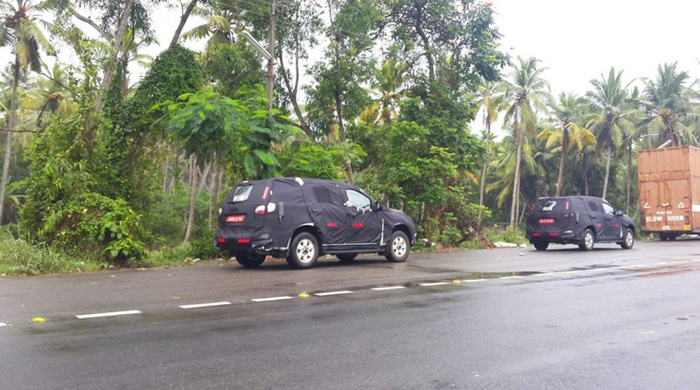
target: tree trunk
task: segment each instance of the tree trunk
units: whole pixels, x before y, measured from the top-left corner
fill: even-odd
[[[607,154],[606,169],[605,178],[604,182],[604,186],[602,196],[603,199],[606,199],[608,186],[609,176],[610,164],[612,152],[612,147],[609,146],[607,151],[608,155]]]
[[[490,121],[487,117],[486,122],[486,156],[482,170],[480,185],[480,197],[479,206],[483,207],[484,203],[485,189],[485,185],[488,167],[490,163],[491,152],[490,147]],[[478,215],[478,228],[480,231],[482,224],[482,211],[480,208]]]
[[[225,170],[221,167],[219,167],[217,174],[214,175],[214,179],[215,181],[210,204],[208,220],[209,230],[212,230],[213,215],[213,211],[216,207],[221,187],[222,178]]]
[[[294,111],[299,121],[299,126],[309,139],[314,140],[313,135],[303,115],[297,99],[298,95],[299,63],[299,54],[297,48],[296,59],[296,66],[295,85],[292,86],[286,71],[283,59],[283,50],[280,50],[278,58],[280,66],[282,78],[288,93]],[[280,40],[282,36],[280,35]]]
[[[191,13],[199,0],[192,0],[181,17],[179,24],[171,40],[170,44],[168,48],[173,47],[178,42],[183,29]]]
[[[190,202],[185,235],[184,242],[189,242],[191,235],[192,230],[195,211],[197,190],[196,175],[196,156],[192,155],[190,158]]]
[[[519,182],[520,172],[520,165],[522,150],[522,143],[518,120],[516,119],[514,127],[516,134],[515,141],[516,139],[516,156],[514,178],[513,183],[512,200],[510,222],[510,228],[515,230],[517,223],[517,216],[519,197],[519,188],[520,180]],[[516,118],[518,114],[516,111]]]
[[[627,172],[627,184],[626,205],[626,212],[629,216],[630,211],[629,207],[630,207],[631,184],[632,167],[632,144],[628,145],[628,159],[627,164],[628,167]]]
[[[111,60],[104,72],[101,88],[96,101],[96,111],[99,112],[103,109],[104,99],[111,83],[114,73],[114,67],[117,66],[117,61],[123,38],[126,30],[127,24],[131,14],[131,10],[135,0],[126,0],[124,10],[120,18],[119,24],[112,46],[112,53]]]
[[[559,171],[556,190],[556,197],[559,197],[561,195],[561,191],[563,179],[564,168],[567,156],[568,148],[568,131],[564,129],[564,133],[562,145],[562,153],[560,161]]]
[[[16,121],[17,99],[17,91],[19,82],[20,70],[20,61],[18,56],[16,56],[13,68],[13,81],[11,99],[8,128],[6,138],[5,152],[0,185],[0,224],[2,224],[2,220],[4,207],[4,203],[9,177],[9,170],[11,162],[11,155],[12,137]]]

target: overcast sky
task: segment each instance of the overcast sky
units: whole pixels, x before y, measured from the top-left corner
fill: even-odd
[[[553,94],[568,90],[582,95],[590,86],[589,81],[614,66],[625,71],[623,81],[627,82],[634,78],[653,77],[659,63],[679,61],[679,69],[688,70],[693,78],[700,76],[700,69],[697,39],[698,33],[697,20],[700,16],[700,4],[684,0],[647,1],[619,0],[491,0],[496,13],[496,23],[503,36],[501,48],[514,58],[519,55],[524,57],[536,56],[548,69],[543,76],[551,82]],[[149,54],[157,55],[169,42],[179,20],[180,10],[159,8],[153,15],[153,25],[161,45],[149,48]],[[9,50],[5,49],[0,52],[0,63],[5,64],[11,61]],[[189,29],[202,21],[192,17],[185,29]],[[185,44],[194,49],[201,49],[204,44],[190,42]]]

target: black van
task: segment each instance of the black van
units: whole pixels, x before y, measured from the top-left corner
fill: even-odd
[[[308,268],[314,265],[321,254],[335,254],[341,261],[350,262],[360,253],[379,253],[392,262],[401,262],[407,259],[411,246],[416,242],[416,232],[412,219],[401,211],[384,208],[379,202],[373,200],[359,188],[348,184],[316,179],[286,178],[276,178],[264,180],[240,182],[231,190],[219,212],[216,247],[233,255],[243,267],[259,267],[268,255],[285,259],[293,268]]]
[[[538,199],[532,206],[527,221],[526,237],[534,245],[537,250],[547,250],[549,243],[576,244],[583,250],[592,250],[596,242],[604,242],[617,243],[624,249],[631,249],[634,244],[636,228],[633,219],[613,207],[602,198],[583,196],[570,196],[568,197],[550,197]]]

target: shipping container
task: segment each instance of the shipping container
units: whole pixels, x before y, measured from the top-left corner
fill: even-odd
[[[638,172],[640,197],[641,223],[642,232],[657,233],[662,240],[674,240],[678,235],[689,233],[700,234],[700,149],[688,146],[643,150],[638,153]]]

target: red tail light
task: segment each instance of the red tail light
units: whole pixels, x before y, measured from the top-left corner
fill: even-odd
[[[219,238],[218,237],[217,242],[221,243],[225,243],[225,239],[223,238]]]
[[[255,210],[255,214],[262,215],[265,213],[265,206],[263,205],[258,205]]]
[[[238,239],[238,243],[241,244],[246,244],[250,242],[250,240],[248,239]]]
[[[553,237],[558,237],[559,235],[559,233],[550,233],[550,236]]]
[[[568,201],[567,200],[565,207],[565,208],[568,212],[569,208],[570,202]]]

